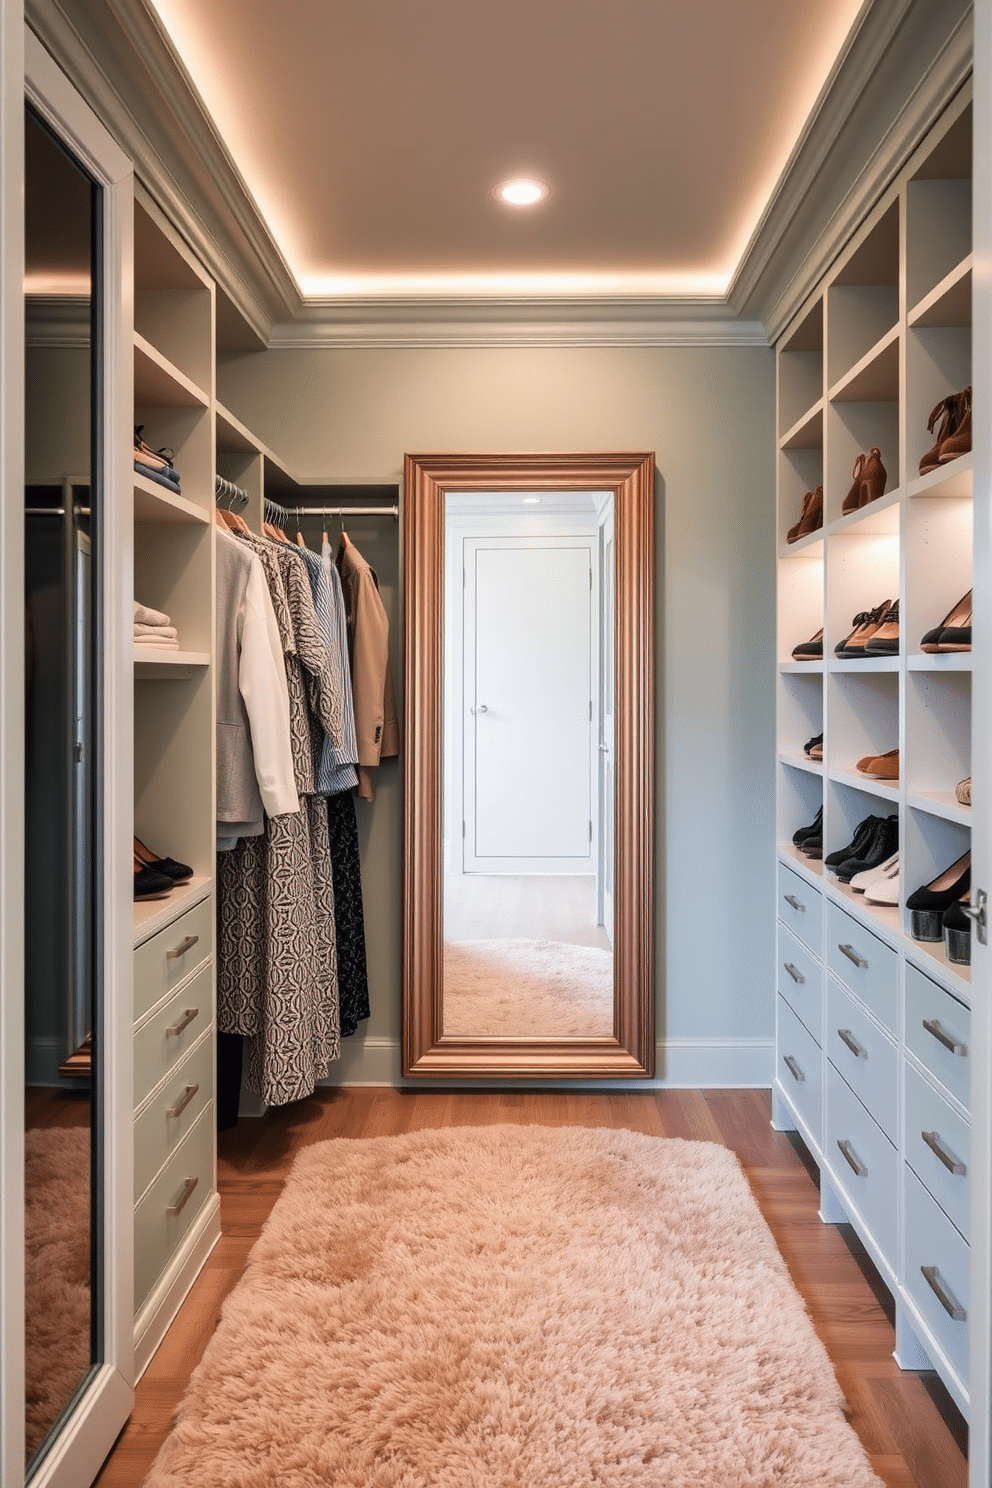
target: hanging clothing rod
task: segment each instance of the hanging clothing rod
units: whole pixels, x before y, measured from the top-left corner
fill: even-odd
[[[293,518],[298,521],[304,517],[334,517],[342,519],[353,516],[373,516],[388,515],[398,521],[399,509],[398,504],[356,506],[287,508],[269,498],[265,498],[265,506],[286,520]]]

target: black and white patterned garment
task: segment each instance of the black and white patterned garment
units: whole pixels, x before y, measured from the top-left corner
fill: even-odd
[[[360,1021],[370,1016],[363,905],[357,824],[353,794],[350,790],[327,796],[330,839],[330,852],[333,874],[341,1035],[345,1037],[356,1033]]]
[[[218,1029],[249,1039],[246,1077],[268,1105],[280,1105],[308,1096],[340,1053],[340,1037],[334,899],[326,802],[313,794],[313,731],[308,696],[330,708],[332,688],[320,671],[312,597],[302,565],[295,580],[277,545],[246,538],[262,558],[283,642],[290,701],[290,722],[296,784],[301,797],[301,812],[266,820],[264,836],[240,840],[231,851],[219,855]]]

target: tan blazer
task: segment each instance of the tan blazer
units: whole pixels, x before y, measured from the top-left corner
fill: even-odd
[[[374,795],[371,771],[382,758],[399,755],[399,731],[388,654],[389,621],[379,593],[376,574],[343,532],[336,559],[344,594],[350,646],[354,708],[358,747],[359,796],[370,801]]]

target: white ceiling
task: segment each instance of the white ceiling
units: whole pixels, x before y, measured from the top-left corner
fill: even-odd
[[[839,56],[869,6],[855,0],[281,0],[154,0],[158,15],[304,296],[578,294],[724,295]],[[504,207],[491,197],[496,182],[517,174],[534,174],[551,185],[551,199],[528,212]]]

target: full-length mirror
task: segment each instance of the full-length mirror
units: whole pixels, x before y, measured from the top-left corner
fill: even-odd
[[[407,456],[405,489],[406,747],[404,1074],[645,1076],[653,1071],[653,455]]]
[[[94,1034],[100,870],[95,835],[99,801],[99,730],[94,727],[94,678],[98,641],[98,494],[95,404],[99,386],[95,244],[99,237],[101,190],[45,123],[29,108],[26,115],[25,206],[25,408],[25,928],[25,1396],[26,1452],[29,1476],[100,1355],[96,1137],[99,1115]]]

